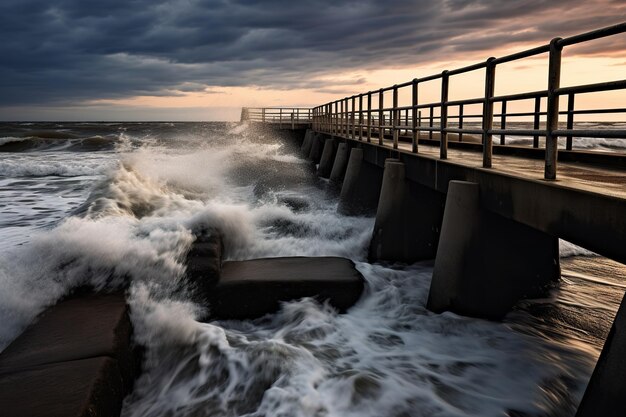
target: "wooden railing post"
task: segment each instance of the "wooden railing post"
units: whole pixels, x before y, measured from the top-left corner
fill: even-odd
[[[539,96],[535,98],[534,117],[534,121],[533,128],[534,130],[538,130],[540,126],[540,122],[541,100],[541,96],[540,98]],[[538,148],[539,146],[539,137],[538,135],[534,135],[533,140],[533,148]]]
[[[356,117],[355,119],[356,111],[355,107],[356,101],[356,97],[352,95],[351,100],[351,115],[350,119],[351,125],[351,137],[354,141],[356,138],[356,128],[355,130]]]
[[[342,136],[343,136],[344,124],[344,115],[345,117],[344,110],[344,99],[342,99],[340,105],[340,116],[341,114],[340,126],[339,135]]]
[[[371,110],[372,108],[372,93],[373,92],[369,91],[367,97],[367,142],[370,143],[371,141],[371,136],[372,124],[371,120],[372,114]]]
[[[262,108],[262,122],[265,123],[265,108]]]
[[[348,98],[344,98],[344,108],[343,123],[343,127],[344,137],[347,139],[349,136],[349,118],[348,120],[349,109]]]
[[[335,104],[334,117],[334,136],[338,136],[339,124],[339,105],[338,101],[335,101],[334,104]]]
[[[393,149],[398,149],[399,123],[399,112],[397,108],[398,106],[398,89],[397,85],[394,85],[393,90],[393,105],[392,114],[393,116],[391,121],[392,125]]]
[[[291,129],[294,130],[295,130],[295,123],[294,114],[292,110],[291,115]]]
[[[461,104],[459,106],[459,120],[458,125],[459,129],[463,129],[463,122],[464,110],[464,106],[465,105]],[[463,133],[459,131],[458,136],[458,141],[461,142],[462,142],[463,137]]]
[[[282,113],[283,109],[281,107],[279,110],[279,129],[282,129]]]
[[[323,131],[324,127],[324,115],[325,117],[324,110],[324,105],[317,107],[317,125],[315,131]]]
[[[329,103],[328,107],[327,126],[328,132],[332,134],[332,129],[333,127],[332,122],[333,124],[332,117],[332,103]]]
[[[329,113],[329,106],[330,105],[326,104],[323,107],[323,117],[322,121],[323,125],[322,130],[323,128],[323,132],[328,133],[330,132],[329,117],[328,119]]]
[[[495,58],[492,57],[487,60],[486,66],[485,87],[485,94],[483,106],[482,124],[483,162],[483,168],[492,168],[492,135],[490,132],[493,126],[493,110],[494,104],[492,100],[495,88],[495,70],[496,66],[494,63]]]
[[[447,159],[448,144],[447,123],[448,107],[447,103],[448,99],[449,83],[449,78],[448,71],[444,70],[442,73],[441,90],[441,97],[440,120],[440,159]]]
[[[417,130],[418,110],[416,107],[418,104],[418,81],[415,77],[412,82],[412,152],[417,154],[418,148],[419,134]]]
[[[422,117],[421,110],[418,110],[418,140],[419,138],[420,132],[421,134],[420,128],[422,125]]]
[[[558,43],[561,38],[555,38],[550,43],[548,78],[548,94],[547,103],[546,134],[545,165],[544,179],[551,180],[556,179],[557,169],[558,141],[558,137],[553,134],[554,130],[558,130],[559,108],[559,96],[554,91],[560,87],[561,54],[562,48]]]
[[[572,92],[568,96],[568,102],[567,125],[567,130],[573,130],[574,114],[573,112],[575,107],[575,96]],[[566,150],[572,150],[573,146],[573,136],[567,136],[566,143]]]
[[[324,116],[325,118],[324,110],[325,106],[324,105],[317,107],[317,119],[318,117],[317,126],[315,130],[316,131],[323,131],[324,127]]]
[[[384,105],[384,93],[383,89],[379,89],[379,130],[378,134],[379,138],[379,145],[383,145],[384,135],[384,127],[383,129],[384,121],[384,117],[383,113]]]
[[[409,118],[409,113],[408,109],[405,109],[404,114],[405,112],[404,122],[404,126],[405,128],[403,129],[404,135],[408,134]]]
[[[501,108],[500,127],[502,130],[506,129],[506,119],[507,105],[507,101],[503,100],[501,104]],[[505,135],[503,132],[500,136],[500,143],[501,145],[505,145]]]
[[[363,122],[363,94],[359,94],[359,111],[358,126],[359,124],[358,131],[358,137],[359,141],[363,141],[363,132],[362,128]]]
[[[333,119],[334,115],[333,110],[333,103],[330,103],[329,108],[328,127],[330,132],[332,133],[334,120]]]
[[[434,127],[434,107],[431,105],[429,108],[429,129],[430,127],[429,134],[429,139],[432,140],[433,138],[433,132],[432,128]]]

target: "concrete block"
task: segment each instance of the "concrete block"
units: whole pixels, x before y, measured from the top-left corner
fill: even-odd
[[[335,157],[336,148],[334,139],[326,139],[324,143],[324,147],[322,153],[317,173],[319,177],[325,178],[329,178],[331,173]]]
[[[543,296],[547,288],[557,281],[560,275],[558,239],[537,230],[505,218],[481,208],[479,204],[479,184],[461,181],[450,181],[427,307],[434,312],[449,310],[459,314],[496,320],[502,318],[519,299]]]
[[[258,317],[278,311],[280,302],[307,297],[314,297],[321,301],[328,300],[331,305],[343,312],[358,300],[364,287],[364,279],[354,266],[353,262],[347,259],[335,257],[288,257],[284,258],[270,258],[242,261],[224,262],[221,279],[213,292],[210,308],[212,317],[222,319],[246,319]]]
[[[576,417],[620,417],[624,416],[626,408],[624,401],[626,397],[626,386],[624,382],[626,375],[626,295],[622,301],[600,356],[577,411]]]
[[[23,371],[0,375],[0,414],[4,417],[90,417],[96,416],[109,417],[120,415],[124,393],[124,384],[115,360],[109,357],[98,357],[33,367]]]
[[[136,354],[131,343],[132,329],[124,294],[84,294],[60,302],[47,310],[4,350],[0,355],[0,375],[14,372],[41,365],[71,361],[100,356],[107,356],[115,359],[120,368],[119,372],[124,378],[127,388],[131,387],[138,366]]]

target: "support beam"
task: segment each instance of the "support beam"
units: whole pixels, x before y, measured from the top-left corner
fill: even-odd
[[[369,250],[369,261],[376,261],[384,260],[410,263],[422,260],[435,258],[445,201],[444,195],[427,187],[415,183],[405,178],[405,164],[395,159],[386,159],[382,187],[376,215],[376,220]]]
[[[558,239],[532,228],[502,217],[479,206],[479,184],[463,181],[450,181],[446,201],[443,221],[427,306],[431,311],[440,312],[449,310],[459,314],[497,320],[505,316],[519,299],[542,296],[546,288],[558,280],[560,275]]]

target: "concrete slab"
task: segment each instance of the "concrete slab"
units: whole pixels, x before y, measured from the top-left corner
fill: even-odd
[[[43,365],[103,356],[115,358],[120,367],[120,371],[129,386],[132,382],[137,364],[131,344],[132,329],[124,294],[85,294],[60,302],[46,311],[0,354],[0,378],[5,374]]]
[[[278,310],[280,302],[307,297],[314,297],[321,301],[329,300],[330,304],[342,312],[349,308],[359,299],[364,287],[364,279],[356,269],[353,262],[345,258],[333,257],[285,257],[226,262],[222,265],[222,275],[220,281],[213,291],[210,308],[212,317],[223,319],[245,319],[259,317]]]
[[[124,385],[115,360],[107,357],[92,358],[36,367],[23,371],[0,376],[0,414],[4,417],[68,417],[119,416],[121,409],[124,389]]]

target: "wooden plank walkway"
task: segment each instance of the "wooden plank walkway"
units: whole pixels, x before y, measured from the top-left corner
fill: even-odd
[[[494,154],[492,168],[482,168],[482,152],[475,150],[449,148],[447,161],[457,164],[496,173],[506,174],[522,178],[548,182],[555,185],[626,199],[626,169],[620,170],[613,167],[604,167],[588,163],[572,162],[558,162],[559,172],[557,180],[544,180],[544,160],[512,155],[502,155]],[[419,143],[417,155],[424,157],[439,160],[439,146],[430,145]],[[398,150],[405,153],[411,153],[412,143],[398,142]],[[389,139],[384,139],[384,147],[393,149],[393,141]]]

